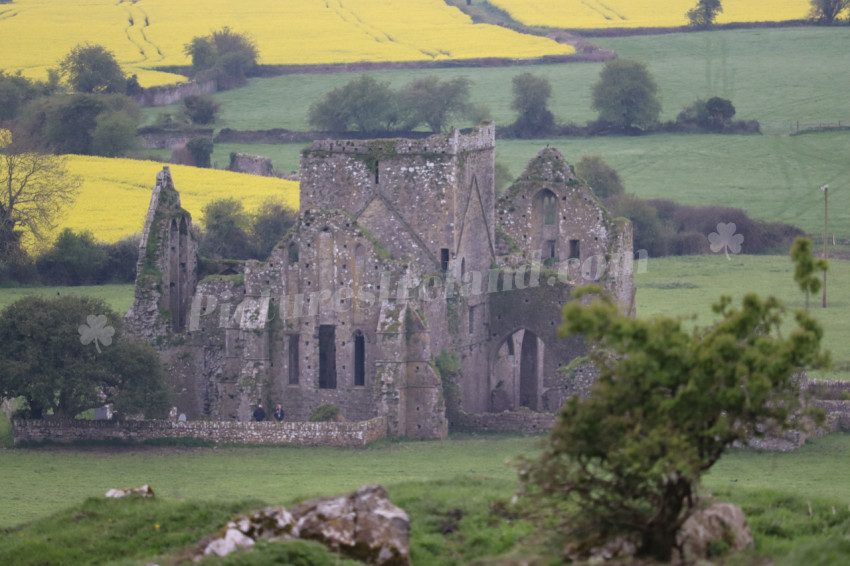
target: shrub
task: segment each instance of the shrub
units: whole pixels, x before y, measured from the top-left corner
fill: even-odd
[[[196,137],[186,143],[186,148],[191,156],[194,166],[198,167],[207,168],[211,168],[211,157],[214,147],[213,141],[206,137]]]

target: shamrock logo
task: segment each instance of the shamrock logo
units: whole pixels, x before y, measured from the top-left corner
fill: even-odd
[[[114,327],[106,325],[107,321],[107,316],[102,315],[89,315],[86,320],[88,324],[81,325],[78,329],[81,336],[80,340],[83,345],[87,345],[94,341],[98,353],[102,353],[99,344],[100,342],[105,346],[111,345],[113,336],[115,332]]]
[[[736,230],[736,223],[717,223],[717,232],[713,232],[708,236],[711,251],[716,253],[724,249],[727,259],[729,259],[729,251],[736,254],[741,252],[741,246],[745,237],[741,234],[735,234]]]

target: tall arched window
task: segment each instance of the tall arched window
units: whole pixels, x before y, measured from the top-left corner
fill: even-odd
[[[354,356],[354,386],[365,386],[365,337],[362,332],[363,331],[358,330],[353,334]]]

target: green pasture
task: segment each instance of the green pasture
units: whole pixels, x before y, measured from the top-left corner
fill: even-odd
[[[534,450],[538,439],[526,437],[493,437],[486,435],[459,435],[445,441],[413,442],[383,441],[364,449],[346,449],[330,447],[164,448],[72,448],[0,450],[0,473],[5,487],[0,492],[0,529],[41,517],[87,497],[101,496],[110,488],[150,484],[161,497],[183,500],[220,500],[259,499],[271,504],[288,505],[295,501],[351,491],[364,484],[379,483],[387,486],[407,482],[447,481],[462,477],[492,481],[514,480],[517,474],[505,462]]]
[[[88,296],[102,299],[119,313],[125,313],[133,303],[133,285],[127,284],[108,284],[110,285],[65,287],[50,286],[38,287],[12,287],[0,288],[0,310],[24,296],[36,295],[48,298],[63,295],[75,295]]]
[[[739,119],[759,119],[769,133],[787,133],[797,121],[804,123],[850,121],[846,98],[850,85],[846,58],[850,48],[850,27],[794,27],[790,28],[729,30],[617,38],[592,38],[592,42],[602,47],[616,50],[620,57],[644,61],[657,82],[662,103],[662,120],[670,120],[695,99],[721,96],[734,101]],[[597,117],[591,106],[591,88],[598,78],[603,63],[569,63],[547,65],[376,71],[372,75],[398,89],[415,78],[435,74],[447,78],[466,76],[473,82],[472,97],[476,103],[488,106],[497,125],[513,122],[511,79],[520,73],[529,72],[545,77],[551,82],[553,95],[550,106],[558,121],[582,124]],[[286,128],[293,130],[310,130],[307,118],[310,103],[361,73],[333,73],[329,74],[299,74],[252,80],[248,87],[216,94],[222,104],[219,128],[252,129]],[[150,122],[159,113],[173,109],[145,109]]]
[[[793,283],[793,265],[787,256],[730,255],[728,260],[723,252],[716,255],[688,256],[647,259],[645,273],[636,273],[635,282],[638,289],[636,297],[636,310],[639,317],[659,315],[685,317],[694,314],[698,318],[687,321],[687,326],[711,324],[714,316],[710,306],[722,295],[731,295],[736,305],[747,292],[754,292],[763,297],[772,295],[782,300],[789,311],[805,308],[805,297]],[[821,295],[810,298],[810,310],[825,328],[823,348],[831,352],[834,366],[831,371],[811,371],[811,377],[834,379],[850,379],[850,261],[831,260],[827,287],[828,309],[821,308]],[[793,326],[792,311],[785,316],[785,328]]]

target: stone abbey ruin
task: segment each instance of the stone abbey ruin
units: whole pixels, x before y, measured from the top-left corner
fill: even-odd
[[[134,302],[126,317],[130,331],[155,343],[167,362],[178,397],[177,408],[191,419],[248,421],[257,403],[282,404],[288,420],[306,421],[317,405],[334,404],[347,422],[386,417],[390,436],[444,438],[454,413],[552,413],[578,388],[574,360],[585,354],[582,340],[557,338],[562,308],[576,286],[591,283],[603,286],[627,312],[634,309],[632,229],[627,220],[611,218],[588,187],[580,183],[558,150],[543,149],[499,199],[494,191],[495,125],[486,123],[465,134],[458,131],[417,140],[317,141],[301,155],[300,213],[296,224],[264,262],[248,261],[199,281],[197,249],[189,212],[183,209],[167,166],[157,177],[141,243]]]

